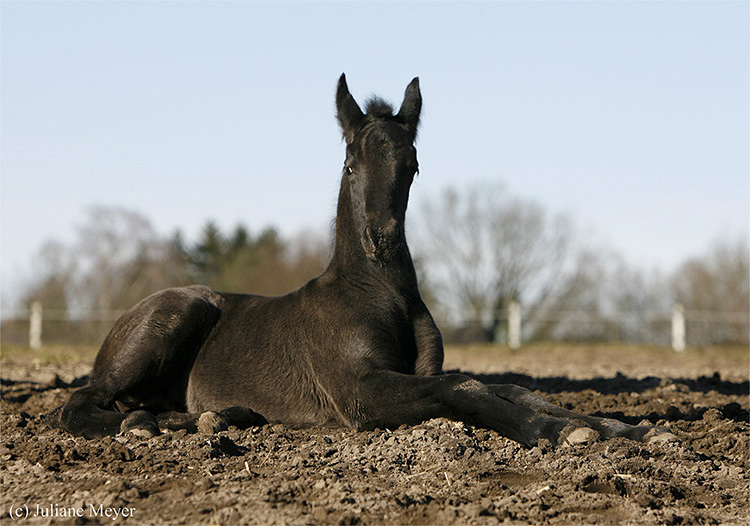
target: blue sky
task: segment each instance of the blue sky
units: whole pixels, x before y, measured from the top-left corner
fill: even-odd
[[[344,150],[333,114],[335,83],[345,71],[353,94],[361,102],[373,92],[398,104],[411,77],[420,76],[424,105],[419,143],[420,175],[412,192],[412,209],[447,186],[459,188],[479,181],[502,182],[512,194],[538,201],[552,212],[569,213],[582,228],[590,229],[635,264],[669,271],[690,255],[702,253],[720,234],[748,232],[750,189],[749,2],[271,2],[20,2],[3,0],[1,10],[0,141],[2,288],[5,307],[34,273],[33,256],[46,239],[71,240],[90,205],[122,206],[141,212],[165,235],[179,228],[191,237],[210,218],[226,229],[242,222],[254,230],[273,224],[289,235],[304,228],[324,229],[333,215]]]

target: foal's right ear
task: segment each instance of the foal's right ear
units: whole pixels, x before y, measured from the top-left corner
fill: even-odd
[[[345,74],[342,73],[338,83],[336,98],[337,118],[341,127],[343,135],[347,143],[350,143],[353,139],[354,132],[362,120],[365,116],[349,91],[346,81]]]

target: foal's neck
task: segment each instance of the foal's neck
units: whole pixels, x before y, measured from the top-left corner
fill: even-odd
[[[405,295],[411,295],[417,291],[417,279],[412,259],[406,243],[402,243],[389,262],[383,266],[371,261],[366,257],[361,241],[361,233],[357,231],[356,223],[353,219],[353,210],[347,181],[342,181],[338,202],[335,232],[334,252],[328,267],[325,272],[335,278],[387,288],[391,288]]]

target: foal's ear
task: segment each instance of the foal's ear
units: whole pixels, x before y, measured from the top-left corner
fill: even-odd
[[[345,74],[342,73],[338,83],[336,98],[337,118],[341,127],[343,135],[348,144],[352,141],[354,132],[356,128],[365,116],[349,91],[346,81]]]
[[[412,132],[416,135],[419,119],[421,109],[422,101],[419,85],[419,78],[415,77],[406,88],[405,96],[400,109],[396,117],[405,124],[411,128]]]

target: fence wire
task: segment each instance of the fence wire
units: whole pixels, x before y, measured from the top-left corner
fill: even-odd
[[[554,312],[522,312],[519,329],[521,343],[540,341],[583,342],[617,342],[675,346],[674,311],[633,311],[611,312],[559,310]],[[63,310],[45,309],[40,320],[40,344],[99,345],[124,310],[91,310],[72,313]],[[685,309],[684,314],[684,342],[687,346],[698,347],[720,344],[750,345],[750,314],[746,312],[728,312]],[[460,316],[442,320],[439,315],[435,317],[446,341],[455,343],[490,342],[508,344],[509,328],[507,315],[489,322],[468,317],[459,322]],[[28,345],[32,336],[32,309],[0,310],[0,341],[4,344]]]

